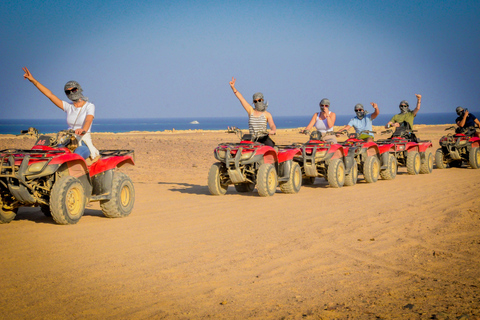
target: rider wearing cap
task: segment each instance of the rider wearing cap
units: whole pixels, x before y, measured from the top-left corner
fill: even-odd
[[[265,109],[268,107],[268,102],[264,102],[264,98],[262,93],[258,92],[253,95],[253,101],[255,108],[254,108],[247,102],[243,96],[235,87],[236,79],[232,77],[232,79],[229,83],[234,94],[240,102],[248,114],[249,116],[249,130],[250,134],[257,136],[257,141],[271,147],[275,146],[274,142],[269,135],[274,135],[276,132],[276,127],[274,123],[272,115]],[[267,131],[267,122],[270,127],[269,133],[263,133]]]
[[[387,123],[386,128],[389,128],[390,126],[399,127],[401,123],[406,122],[410,125],[410,129],[413,129],[413,125],[414,119],[416,115],[420,109],[421,103],[421,95],[417,94],[415,94],[415,95],[417,99],[417,103],[416,107],[412,112],[409,108],[409,103],[405,100],[401,101],[399,105],[400,110],[401,112],[400,113],[393,116],[391,120]]]
[[[371,101],[371,104],[375,110],[373,114],[369,115],[367,111],[364,109],[363,105],[359,103],[359,104],[355,105],[354,109],[356,116],[350,120],[348,124],[343,128],[339,131],[346,131],[352,127],[354,128],[357,134],[359,134],[363,131],[372,131],[372,122],[379,114],[379,109],[377,104]],[[373,133],[362,133],[358,138],[369,141],[373,141],[374,138]]]
[[[456,108],[456,112],[458,116],[455,121],[458,126],[458,127],[463,128],[475,127],[475,123],[476,124],[480,127],[480,121],[473,114],[469,113],[468,109],[465,109],[460,106]],[[476,137],[480,137],[480,133],[479,132],[475,132]]]

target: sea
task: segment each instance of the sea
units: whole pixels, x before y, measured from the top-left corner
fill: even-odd
[[[248,129],[248,118],[246,117],[209,117],[187,118],[152,118],[144,119],[140,118],[116,119],[95,119],[92,128],[92,132],[104,132],[119,133],[137,131],[148,131],[152,132],[170,130],[223,130],[233,126],[243,129]],[[66,119],[0,119],[0,134],[20,134],[22,130],[26,130],[30,127],[34,127],[41,133],[54,133],[67,128]],[[415,119],[415,124],[439,125],[446,124],[453,124],[457,116],[455,113],[425,113],[419,112]],[[299,128],[307,126],[311,118],[311,114],[306,116],[274,116],[274,121],[278,129]],[[393,114],[380,114],[373,122],[374,125],[384,125],[390,120]],[[337,115],[336,124],[338,126],[346,125],[353,116],[351,115]]]

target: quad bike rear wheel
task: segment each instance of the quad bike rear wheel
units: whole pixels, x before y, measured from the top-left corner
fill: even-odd
[[[254,190],[255,186],[255,184],[250,182],[245,183],[235,184],[234,186],[237,192],[242,193],[252,192]]]
[[[329,161],[329,163],[327,173],[329,185],[335,188],[339,188],[343,186],[345,182],[345,168],[342,159],[334,159]]]
[[[367,183],[373,183],[377,181],[380,173],[380,163],[377,157],[378,156],[373,155],[368,157],[367,158],[364,164],[364,173],[363,171],[364,178]]]
[[[433,166],[434,158],[432,153],[430,152],[426,153],[425,154],[425,161],[422,165],[421,163],[420,173],[423,174],[430,174],[433,170]]]
[[[128,216],[131,212],[133,208],[135,200],[135,194],[133,182],[131,180],[128,175],[115,170],[113,178],[112,183],[111,199],[107,200],[100,200],[100,206],[104,215],[109,218],[119,218]]]
[[[302,184],[302,172],[300,167],[298,163],[296,162],[292,162],[292,163],[289,174],[289,180],[285,182],[280,182],[279,184],[280,188],[283,193],[292,194],[297,193],[300,191]]]
[[[260,167],[257,174],[257,187],[259,195],[263,197],[272,196],[275,194],[276,188],[278,183],[277,180],[277,175],[274,165],[267,163],[263,163]]]
[[[18,209],[19,208],[16,208],[12,210],[6,209],[2,207],[2,203],[0,199],[0,224],[5,224],[11,222],[15,217],[17,213]]]
[[[348,173],[345,175],[345,179],[344,186],[353,186],[357,183],[358,179],[358,165],[356,161],[354,161],[354,162]]]
[[[407,173],[410,175],[415,175],[419,174],[421,165],[421,161],[420,154],[416,151],[411,151],[407,153]]]
[[[479,169],[480,167],[480,149],[479,147],[475,147],[471,149],[469,155],[469,162],[470,166],[474,169]]]
[[[86,199],[83,186],[79,180],[72,176],[65,176],[61,178],[53,185],[50,198],[50,209],[53,219],[59,224],[65,225],[70,224],[76,224],[84,214],[85,205]]]
[[[228,186],[228,184],[223,184],[222,181],[224,177],[226,174],[226,169],[224,164],[219,162],[217,162],[212,165],[209,171],[208,178],[208,186],[209,190],[212,195],[223,195],[227,192]]]
[[[388,159],[387,168],[381,171],[380,174],[381,178],[384,180],[391,180],[395,178],[397,174],[397,161],[394,155],[393,154],[389,154]]]
[[[442,150],[442,148],[440,148],[436,150],[435,156],[435,160],[436,168],[439,169],[445,169],[447,168],[447,164],[445,163],[445,159],[444,154]]]

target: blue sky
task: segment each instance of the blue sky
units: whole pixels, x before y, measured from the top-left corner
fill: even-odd
[[[373,101],[378,103],[382,113],[397,113],[399,101],[406,99],[415,106],[415,93],[422,94],[422,112],[452,112],[459,105],[478,111],[480,99],[480,1],[237,1],[105,1],[3,0],[0,4],[0,54],[2,65],[0,76],[0,101],[3,118],[65,118],[64,114],[23,77],[22,67],[27,66],[35,78],[64,101],[63,85],[69,80],[77,80],[96,107],[96,118],[201,117],[246,116],[245,112],[227,84],[233,75],[237,78],[237,89],[250,101],[254,92],[261,91],[269,102],[269,110],[274,116],[305,115],[307,123],[312,114],[318,110],[318,102],[325,97],[330,98],[332,110],[340,114],[352,114],[355,103],[368,104]]]

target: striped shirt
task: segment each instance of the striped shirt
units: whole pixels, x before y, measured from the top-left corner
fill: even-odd
[[[249,117],[249,132],[254,135],[259,132],[266,132],[267,130],[267,119],[264,113],[263,113],[259,116],[254,116],[252,112]]]

